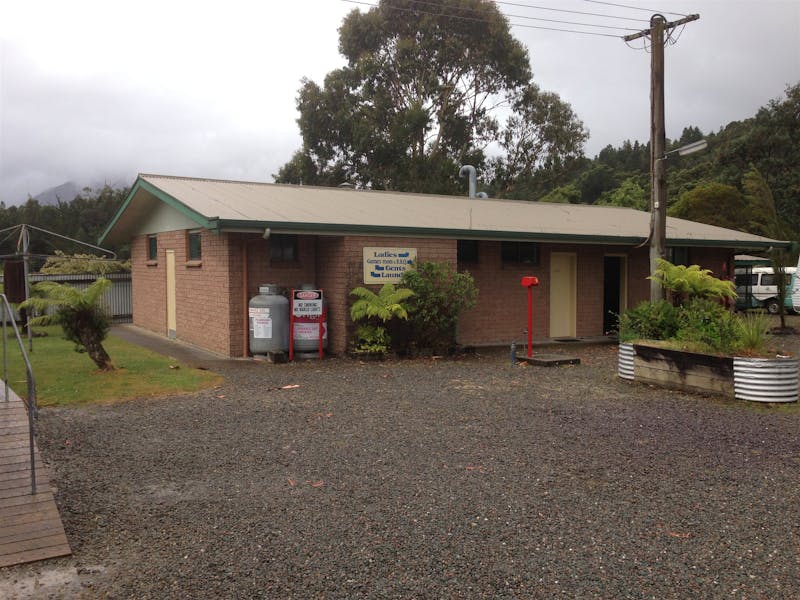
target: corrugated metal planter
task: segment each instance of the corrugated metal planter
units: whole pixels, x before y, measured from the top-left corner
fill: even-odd
[[[734,357],[734,381],[735,395],[737,399],[760,402],[796,402],[798,398],[798,372],[800,368],[800,361],[795,358],[756,358]]]
[[[619,344],[618,359],[618,374],[620,378],[663,387],[694,392],[714,393],[742,400],[772,403],[798,402],[800,359],[788,357],[765,358],[729,357],[675,350],[646,344]]]
[[[635,353],[633,344],[627,343],[620,343],[618,351],[618,376],[623,379],[632,380],[634,379],[634,357]]]

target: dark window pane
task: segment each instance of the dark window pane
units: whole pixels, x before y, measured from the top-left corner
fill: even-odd
[[[270,237],[270,259],[276,261],[296,261],[298,257],[297,247],[298,243],[297,235],[277,234]]]
[[[535,265],[539,265],[539,245],[533,242],[501,242],[501,258],[504,263],[517,263]]]
[[[199,260],[202,258],[201,241],[201,232],[190,232],[188,238],[188,244],[189,248],[188,250],[189,260]]]
[[[687,247],[672,247],[668,249],[668,261],[675,265],[689,266],[689,252]]]
[[[457,240],[457,258],[458,262],[478,263],[478,240]]]
[[[148,260],[154,261],[157,260],[157,236],[148,236]]]

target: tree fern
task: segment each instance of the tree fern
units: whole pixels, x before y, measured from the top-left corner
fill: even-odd
[[[406,288],[397,288],[392,284],[388,283],[383,285],[377,294],[369,289],[362,287],[358,287],[352,290],[350,294],[358,298],[351,306],[351,318],[354,322],[364,319],[374,318],[384,323],[394,318],[408,319],[408,305],[404,302],[414,295],[414,292]]]
[[[699,298],[732,299],[736,298],[735,286],[733,282],[719,279],[713,276],[712,272],[707,269],[702,269],[697,265],[686,266],[682,265],[675,265],[663,259],[658,259],[656,269],[652,276],[647,278],[660,282],[663,288],[672,294],[673,299],[680,303],[691,298]]]
[[[111,281],[100,277],[83,291],[68,285],[47,281],[36,284],[32,289],[33,294],[31,298],[21,304],[21,308],[36,311],[40,315],[30,319],[29,324],[33,326],[55,323],[61,325],[67,339],[75,343],[77,351],[85,351],[101,370],[114,370],[113,365],[102,343],[110,329],[111,318],[99,303],[103,295],[111,285]]]

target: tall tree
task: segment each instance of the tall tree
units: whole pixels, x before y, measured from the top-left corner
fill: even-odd
[[[777,217],[774,198],[771,189],[757,168],[753,166],[742,176],[742,189],[744,198],[747,204],[747,211],[746,216],[748,221],[746,231],[767,237],[779,238],[783,233]]]
[[[409,191],[454,193],[462,187],[457,177],[458,165],[468,162],[480,168],[485,162],[484,149],[491,143],[507,142],[507,150],[521,153],[512,161],[516,168],[557,161],[561,153],[578,154],[585,135],[570,109],[554,95],[543,93],[532,83],[528,52],[510,33],[508,23],[495,4],[486,0],[440,0],[434,3],[417,0],[382,0],[367,12],[352,11],[339,29],[339,48],[348,65],[328,74],[322,86],[304,79],[297,101],[303,146],[275,177],[278,182],[335,185],[346,181],[361,187]],[[512,120],[502,126],[497,115],[500,107],[510,108]],[[561,126],[580,135],[561,136]],[[550,144],[536,142],[538,136],[557,141]]]
[[[693,189],[681,195],[677,202],[668,211],[670,216],[686,219],[708,224],[742,231],[746,230],[747,218],[747,204],[741,193],[736,187],[719,183],[701,183]]]

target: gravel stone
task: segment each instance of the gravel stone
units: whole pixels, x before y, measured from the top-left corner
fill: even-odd
[[[362,363],[348,358],[279,365],[241,361],[225,363],[223,386],[195,394],[88,407],[43,409],[38,444],[52,471],[59,505],[74,557],[13,569],[3,576],[18,578],[52,568],[75,567],[81,588],[42,590],[42,597],[139,598],[797,598],[800,578],[800,407],[761,406],[716,397],[668,391],[616,378],[616,346],[569,346],[553,349],[580,356],[580,366],[550,368],[511,366],[507,350],[479,351],[475,356]],[[786,336],[780,344],[798,351],[798,336]]]

